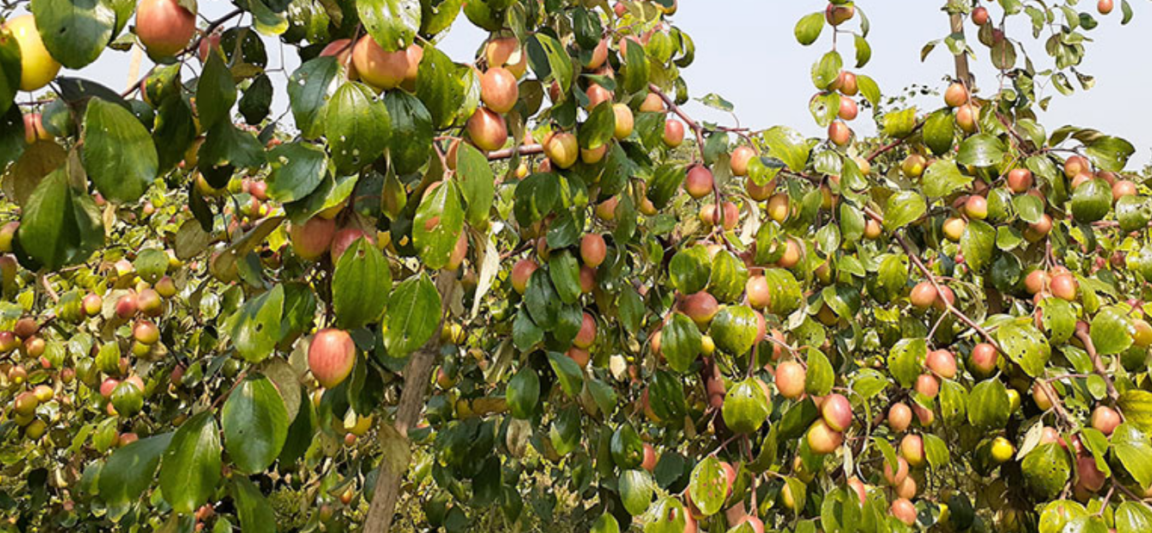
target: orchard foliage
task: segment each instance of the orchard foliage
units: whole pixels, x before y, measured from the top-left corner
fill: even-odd
[[[1136,147],[1104,132],[1068,125],[1048,132],[1033,113],[1053,96],[1094,83],[1081,66],[1102,17],[1132,18],[1129,2],[948,1],[940,43],[956,57],[956,71],[931,100],[886,97],[864,69],[871,57],[866,7],[835,0],[795,24],[800,45],[828,45],[811,68],[813,118],[828,135],[811,139],[784,125],[760,131],[700,122],[683,111],[696,44],[674,24],[676,0],[243,0],[217,20],[200,21],[195,0],[14,0],[0,8],[0,162],[2,181],[0,356],[2,529],[16,531],[242,531],[540,530],[680,532],[1149,531],[1152,516],[1152,385],[1148,372],[1152,209],[1144,176],[1124,172]],[[127,49],[144,51],[158,64],[122,93],[68,72]],[[473,24],[491,34],[473,58],[449,58],[435,43],[456,24]],[[273,53],[298,54],[302,65],[290,74],[267,68]],[[999,76],[976,85],[968,61],[987,58]],[[864,139],[850,127],[870,111],[879,133]],[[733,106],[713,93],[699,101],[728,112]],[[270,114],[277,92],[289,101],[284,116]],[[1007,33],[1021,19],[1032,33]]]

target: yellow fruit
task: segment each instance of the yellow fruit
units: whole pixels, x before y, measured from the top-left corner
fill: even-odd
[[[45,47],[35,24],[33,16],[29,14],[10,19],[4,26],[16,40],[21,52],[21,79],[20,88],[25,91],[34,91],[45,86],[55,78],[61,66],[50,54]],[[8,38],[5,36],[0,36],[0,40]]]

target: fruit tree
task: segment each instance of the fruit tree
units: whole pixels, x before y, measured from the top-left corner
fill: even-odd
[[[786,125],[759,130],[698,120],[683,109],[691,90],[681,76],[701,45],[675,25],[677,0],[239,0],[218,19],[200,17],[196,0],[3,0],[0,36],[0,531],[544,531],[647,532],[1152,531],[1152,379],[1149,369],[1152,257],[1149,175],[1128,169],[1135,147],[1124,139],[1078,125],[1047,129],[1036,118],[1055,96],[1094,84],[1084,65],[1102,18],[1131,19],[1129,1],[947,0],[939,20],[941,39],[908,47],[953,55],[955,68],[928,98],[883,92],[866,70],[871,54],[867,5],[821,0],[795,26],[796,54],[814,47],[812,77],[811,116],[828,134],[809,139]],[[100,57],[146,53],[156,64],[122,92],[76,75]],[[453,26],[467,23],[490,34],[473,58],[450,57],[436,45]],[[270,53],[299,55],[293,72],[268,67]],[[971,61],[988,61],[994,76],[976,80]],[[726,112],[733,105],[712,93],[697,100]]]

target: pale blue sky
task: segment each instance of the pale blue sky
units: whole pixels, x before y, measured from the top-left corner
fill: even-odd
[[[682,0],[673,22],[691,35],[696,44],[696,62],[683,73],[693,97],[716,92],[734,104],[743,126],[765,128],[784,123],[812,136],[824,135],[808,113],[808,101],[815,91],[809,76],[811,64],[830,47],[828,30],[810,47],[799,46],[793,35],[794,24],[801,16],[822,9],[825,3],[818,0]],[[1049,131],[1066,124],[1094,127],[1129,140],[1138,147],[1129,169],[1152,161],[1152,117],[1141,97],[1152,85],[1152,72],[1141,59],[1152,49],[1152,10],[1147,2],[1133,1],[1136,16],[1128,26],[1120,26],[1120,6],[1092,32],[1084,71],[1096,77],[1096,87],[1066,97],[1056,94],[1049,111],[1040,117]],[[944,0],[876,0],[859,2],[871,20],[872,61],[860,72],[872,76],[886,93],[894,94],[915,83],[942,89],[946,84],[944,77],[953,70],[951,54],[940,45],[923,64],[918,56],[924,43],[948,35],[948,17],[939,10]],[[130,54],[110,51],[80,73],[118,89],[125,88]],[[470,58],[486,35],[461,18],[440,47],[461,62]],[[989,62],[987,49],[975,41],[975,27],[967,26],[978,57],[972,66],[985,95],[996,87],[995,73]],[[1029,27],[1013,25],[1008,35],[1025,38],[1037,69],[1047,68],[1048,58],[1032,39]],[[731,117],[691,102],[685,109],[697,118],[731,124]],[[231,9],[230,3],[219,0],[200,0],[201,14],[212,19]],[[285,69],[289,73],[300,64],[290,48],[285,48]],[[862,133],[871,133],[870,118],[863,115],[852,124]],[[840,39],[841,49],[848,61],[854,56],[849,39]],[[270,68],[279,67],[279,53],[270,41]],[[285,93],[278,90],[274,110],[286,108]],[[934,98],[922,101],[922,108],[936,108],[941,100]],[[997,6],[989,6],[996,21],[1002,13]],[[1092,9],[1095,2],[1083,1],[1081,9]],[[283,76],[275,74],[273,80],[283,83]]]

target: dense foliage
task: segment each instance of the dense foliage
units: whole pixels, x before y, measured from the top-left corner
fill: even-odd
[[[1148,374],[1152,211],[1144,176],[1124,172],[1136,148],[1121,138],[1071,125],[1048,132],[1034,116],[1052,97],[1095,82],[1081,67],[1099,17],[1132,18],[1128,1],[1100,0],[1091,13],[1074,0],[947,1],[939,24],[945,37],[921,50],[955,55],[956,73],[931,100],[886,96],[868,75],[870,24],[861,5],[835,0],[795,24],[799,44],[830,46],[813,64],[811,113],[828,137],[807,138],[785,125],[758,131],[696,121],[679,107],[690,98],[680,71],[693,63],[696,43],[673,24],[676,0],[238,0],[224,17],[198,24],[196,0],[7,0],[0,6],[0,253],[1,529],[15,531],[540,530],[677,532],[1150,531],[1152,520],[1152,380]],[[128,49],[145,52],[159,64],[123,93],[64,72]],[[435,45],[454,24],[474,24],[492,35],[469,63],[455,62]],[[271,53],[299,54],[302,66],[288,74],[267,68]],[[987,58],[1000,75],[977,86],[967,62]],[[866,140],[849,127],[868,110],[880,133]],[[284,116],[269,115],[278,92],[290,102]],[[719,94],[699,101],[732,112]],[[1037,42],[1047,57],[1027,55]]]

